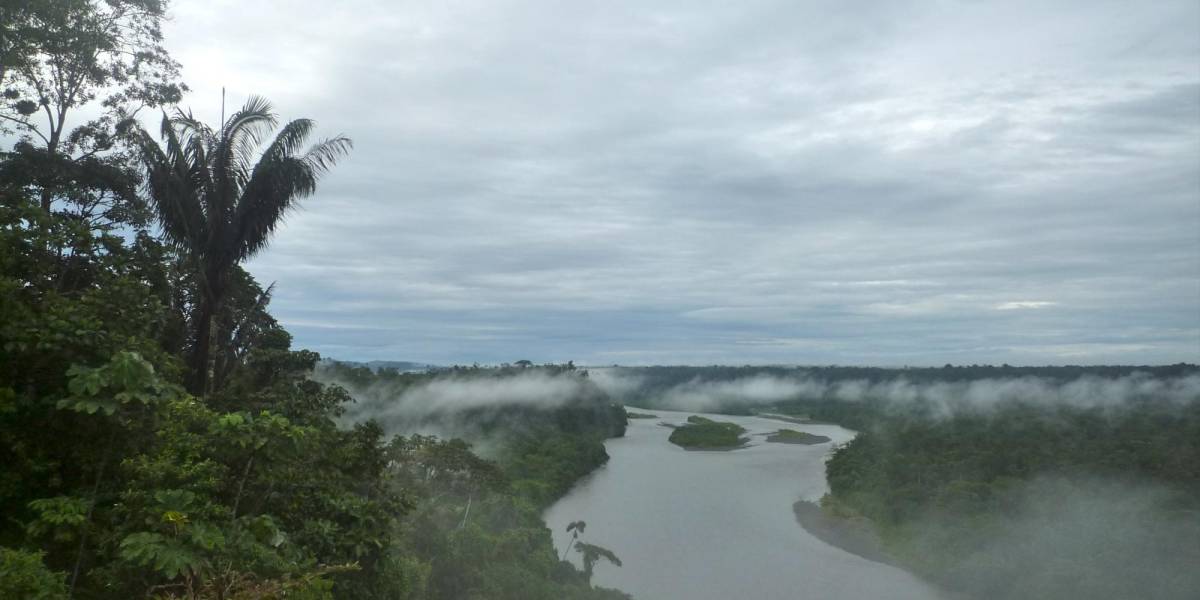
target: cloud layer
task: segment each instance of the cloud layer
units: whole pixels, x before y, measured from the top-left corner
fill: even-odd
[[[721,381],[698,379],[669,387],[661,393],[641,400],[657,408],[692,411],[712,411],[744,406],[761,406],[788,400],[807,399],[835,399],[847,402],[878,401],[897,407],[921,405],[933,415],[945,417],[961,412],[989,411],[1000,406],[1021,403],[1044,407],[1067,406],[1079,408],[1123,408],[1135,401],[1151,399],[1177,406],[1200,402],[1200,376],[1155,377],[1143,372],[1121,377],[1082,376],[1063,383],[1040,377],[994,378],[949,382],[915,382],[902,377],[876,382],[863,380],[827,381],[804,376],[784,377],[762,374]],[[641,383],[636,376],[601,369],[593,371],[592,379],[615,399],[623,400],[635,393]]]
[[[254,92],[272,98],[285,117],[314,116],[324,132],[350,134],[357,148],[250,267],[257,278],[279,282],[273,307],[301,344],[342,359],[408,359],[442,363],[573,360],[592,364],[711,363],[1156,363],[1200,361],[1200,6],[1187,0],[1158,2],[868,3],[757,1],[704,5],[691,2],[266,2],[238,5],[239,19],[229,20],[229,2],[176,1],[167,40],[195,91],[185,102],[215,120],[222,84],[234,100]]]

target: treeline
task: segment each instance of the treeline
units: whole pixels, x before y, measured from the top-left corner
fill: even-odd
[[[941,367],[907,367],[901,368],[842,366],[689,366],[605,367],[619,376],[636,378],[639,385],[630,389],[629,395],[618,399],[634,404],[639,400],[651,401],[673,387],[697,381],[704,382],[733,381],[762,375],[781,378],[804,378],[830,383],[858,381],[869,383],[878,383],[902,379],[915,384],[968,382],[984,379],[1005,379],[1033,377],[1059,383],[1075,380],[1085,376],[1112,378],[1124,377],[1138,373],[1158,378],[1179,377],[1200,374],[1200,365],[1180,363],[1172,365],[1150,365],[1144,366],[1122,365],[1020,367],[1008,365],[945,365]]]
[[[594,447],[513,446],[504,466],[478,458],[464,442],[389,436],[377,422],[346,423],[347,391],[309,379],[319,356],[291,347],[291,337],[268,312],[272,289],[255,281],[240,265],[266,247],[282,216],[315,191],[319,180],[351,147],[345,137],[307,145],[315,124],[303,118],[280,124],[267,101],[253,98],[214,127],[172,108],[186,90],[160,39],[166,3],[157,0],[0,3],[0,130],[15,142],[0,154],[0,516],[0,598],[40,599],[463,598],[615,598],[624,596],[591,588],[587,575],[556,557],[537,512],[569,477],[603,460]],[[133,115],[162,108],[160,132],[147,133]]]

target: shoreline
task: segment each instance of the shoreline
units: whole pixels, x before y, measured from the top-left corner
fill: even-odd
[[[801,500],[793,504],[793,510],[798,524],[809,533],[826,544],[871,561],[903,568],[884,551],[878,537],[864,525],[828,515],[817,502]]]

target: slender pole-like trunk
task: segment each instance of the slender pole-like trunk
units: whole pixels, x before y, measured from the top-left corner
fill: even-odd
[[[50,120],[50,137],[47,143],[46,152],[53,169],[60,169],[61,165],[57,164],[58,152],[58,146],[60,142],[62,133],[62,121],[65,116],[64,111],[60,111],[57,125],[52,117]],[[42,210],[48,214],[52,213],[52,207],[54,195],[54,190],[48,186],[43,186],[40,195],[40,202]]]
[[[76,560],[73,569],[69,587],[68,598],[73,598],[74,593],[81,570],[90,526],[100,487],[108,460],[107,452],[98,468],[94,482],[82,531],[81,530]]]
[[[459,529],[463,529],[467,523],[470,511],[473,498],[473,494],[471,494],[468,499],[468,503],[465,510],[463,518],[458,528]]]
[[[236,522],[241,499],[244,491],[244,488],[249,476],[254,462],[255,455],[253,452],[246,462],[240,479],[238,485],[232,508],[232,512],[231,521]]]
[[[578,538],[578,534],[576,531],[564,550],[563,555],[560,560],[565,561],[570,550],[574,545]]]
[[[189,387],[192,394],[199,396],[205,396],[209,391],[209,385],[210,361],[212,345],[212,333],[216,301],[210,294],[204,293],[201,297],[196,320],[197,325],[195,345],[191,359],[191,383]]]

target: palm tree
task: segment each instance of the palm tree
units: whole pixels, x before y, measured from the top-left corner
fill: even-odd
[[[566,531],[573,534],[571,539],[564,551],[563,556],[561,560],[566,560],[566,557],[571,548],[575,546],[579,537],[586,529],[586,522],[581,520],[577,521],[573,521],[567,525]]]
[[[602,558],[608,561],[618,567],[622,566],[621,560],[611,551],[603,547],[582,542],[575,542],[575,549],[582,554],[582,558],[584,569],[584,574],[589,583],[593,575],[595,564]]]
[[[161,147],[143,130],[138,135],[142,157],[148,172],[147,187],[164,235],[190,261],[197,275],[198,290],[193,317],[194,344],[190,358],[191,379],[188,384],[194,394],[203,395],[210,392],[214,339],[225,333],[214,330],[214,318],[227,294],[231,269],[264,249],[286,212],[295,207],[300,199],[314,194],[318,179],[352,148],[351,140],[342,136],[322,140],[300,153],[316,123],[308,119],[293,120],[284,125],[260,154],[260,145],[278,122],[269,101],[253,96],[216,131],[178,110],[172,118],[164,114],[160,131],[166,147]]]

